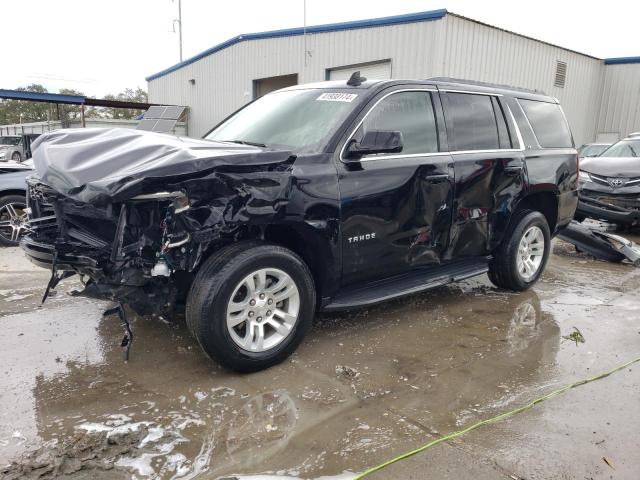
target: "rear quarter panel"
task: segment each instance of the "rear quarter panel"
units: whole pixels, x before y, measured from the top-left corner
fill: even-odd
[[[528,183],[527,194],[533,194],[543,192],[550,192],[557,196],[558,208],[556,230],[566,226],[573,218],[578,202],[577,180],[578,176],[578,163],[576,150],[572,148],[566,149],[532,149],[526,151],[526,164]]]

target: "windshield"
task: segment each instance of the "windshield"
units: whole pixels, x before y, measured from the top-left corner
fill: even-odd
[[[640,157],[640,139],[636,139],[622,140],[616,143],[606,150],[599,156],[604,157]]]
[[[0,137],[0,145],[17,145],[20,141],[20,137]]]
[[[277,148],[285,148],[298,151],[318,151],[341,124],[357,102],[360,95],[352,92],[325,91],[314,89],[312,90],[294,90],[271,93],[257,100],[235,114],[213,130],[205,138],[209,140],[242,143]]]
[[[594,157],[599,155],[610,147],[610,144],[598,144],[596,145],[585,145],[581,148],[579,152],[581,157]]]

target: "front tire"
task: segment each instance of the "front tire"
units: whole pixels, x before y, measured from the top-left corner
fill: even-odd
[[[26,211],[26,200],[24,196],[12,195],[8,195],[0,198],[0,246],[17,246],[21,237],[26,233],[27,216]]]
[[[243,242],[221,249],[206,260],[196,275],[187,298],[186,317],[188,327],[207,355],[229,369],[241,372],[253,372],[267,368],[284,360],[296,349],[311,326],[316,303],[313,279],[306,264],[293,252],[283,247],[257,242]]]
[[[16,162],[21,162],[22,160],[21,154],[18,152],[14,152],[12,155],[11,159]]]
[[[516,291],[522,291],[528,289],[538,280],[546,265],[550,251],[550,230],[545,217],[539,212],[527,210],[520,210],[515,213],[501,246],[495,252],[489,266],[489,279],[498,287]]]

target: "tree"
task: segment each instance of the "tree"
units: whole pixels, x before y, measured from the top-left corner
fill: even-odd
[[[0,124],[25,123],[30,122],[45,121],[49,118],[51,118],[52,110],[51,104],[40,102],[17,100],[0,100]],[[30,92],[47,93],[47,89],[43,86],[39,84],[31,84],[25,87],[16,88],[17,91]]]
[[[68,128],[72,121],[80,120],[82,117],[81,106],[74,104],[56,104],[56,113],[55,118],[61,120],[64,128]],[[60,89],[59,93],[65,95],[69,95],[86,96],[82,92],[72,89],[62,88],[64,89]],[[90,112],[85,107],[85,116],[90,116]]]
[[[111,94],[105,95],[104,99],[119,101],[130,101],[146,103],[148,100],[147,92],[138,87],[136,90],[131,89],[127,89],[115,95]],[[145,111],[144,109],[125,109],[108,107],[103,109],[104,114],[103,118],[124,119],[130,120],[134,119]]]
[[[82,105],[66,104],[53,104],[49,103],[18,100],[0,100],[0,125],[55,120],[61,120],[63,127],[68,127],[73,121],[79,121],[82,117]],[[125,109],[106,107],[85,107],[85,118],[125,119],[129,120],[134,119],[145,111],[144,109]],[[140,88],[134,89],[127,89],[115,95],[109,94],[103,98],[110,100],[139,102],[147,103],[147,93]],[[15,90],[43,93],[49,93],[44,86],[37,84],[32,84],[25,87],[20,87]],[[59,90],[59,94],[85,96],[84,93],[73,89],[64,88]]]

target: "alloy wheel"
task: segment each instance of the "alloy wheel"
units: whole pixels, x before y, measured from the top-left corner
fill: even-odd
[[[534,225],[527,229],[521,239],[518,247],[517,258],[517,269],[524,281],[531,281],[536,275],[541,267],[544,255],[545,247],[545,241],[543,232],[539,227]]]
[[[17,243],[22,235],[27,232],[27,222],[26,205],[24,204],[13,202],[15,203],[8,203],[0,207],[0,235],[7,241]]]
[[[291,333],[297,321],[300,308],[300,294],[297,286],[293,279],[284,271],[273,268],[263,268],[248,275],[237,284],[230,298],[227,308],[227,329],[233,341],[244,350],[257,353],[266,351],[273,348],[283,342]]]

